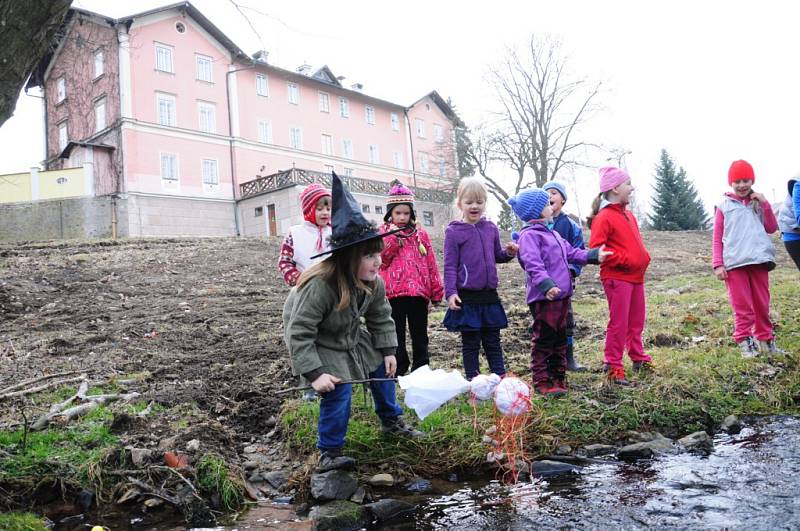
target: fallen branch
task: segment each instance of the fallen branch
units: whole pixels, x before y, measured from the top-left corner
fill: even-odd
[[[198,493],[196,489],[192,483],[177,470],[173,468],[165,466],[159,465],[152,465],[148,468],[153,469],[162,470],[166,470],[175,474],[190,488],[194,497],[203,502],[203,499]]]
[[[77,399],[83,399],[88,391],[88,381],[84,380],[80,385],[78,389],[75,394],[64,401],[60,403],[52,405],[49,410],[50,413],[53,413],[61,411],[65,409],[70,405]]]
[[[17,396],[21,396],[34,393],[64,384],[79,381],[84,379],[83,375],[78,377],[53,381],[43,385],[23,390],[0,394],[0,400]]]
[[[365,379],[360,379],[348,380],[339,382],[339,384],[357,384],[361,383],[382,382],[390,381],[393,382],[398,382],[397,378],[369,378]],[[281,395],[286,394],[292,392],[313,389],[312,385],[302,386],[294,387],[274,392],[277,395]]]
[[[75,374],[85,373],[88,371],[82,370],[78,370],[76,371],[72,371],[47,375],[22,381],[18,383],[0,390],[0,395],[3,395],[9,392],[38,382],[55,378],[74,375]]]
[[[147,494],[161,499],[177,507],[182,506],[181,502],[178,498],[167,495],[144,482],[136,479],[130,476],[127,477],[128,482],[140,488]]]
[[[53,422],[58,422],[62,424],[66,424],[75,419],[88,413],[104,404],[119,400],[128,401],[138,397],[140,393],[129,393],[127,394],[105,395],[92,395],[83,397],[84,403],[66,410],[49,412],[38,419],[30,428],[33,431],[38,431],[46,427]]]

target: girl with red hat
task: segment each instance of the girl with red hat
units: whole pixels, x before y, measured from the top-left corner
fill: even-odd
[[[770,294],[768,272],[775,267],[775,248],[769,236],[778,229],[778,223],[769,201],[761,194],[752,189],[755,179],[754,171],[751,165],[742,159],[731,164],[728,174],[728,183],[732,188],[732,192],[727,192],[716,207],[712,245],[712,266],[717,277],[725,282],[734,315],[734,339],[745,358],[755,357],[761,352],[769,354],[779,352],[775,344],[772,324],[769,315]]]
[[[278,267],[286,283],[290,286],[294,286],[302,272],[322,259],[315,256],[329,249],[328,240],[331,234],[331,192],[320,184],[314,183],[305,188],[299,195],[304,219],[302,224],[291,226],[282,244],[279,257]]]

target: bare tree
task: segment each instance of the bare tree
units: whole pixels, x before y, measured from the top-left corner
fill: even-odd
[[[572,78],[568,75],[566,58],[562,56],[560,43],[552,38],[532,36],[524,50],[509,49],[501,63],[489,70],[489,79],[495,90],[500,108],[495,124],[482,129],[472,140],[471,159],[477,170],[485,179],[490,192],[506,208],[505,201],[511,196],[532,185],[540,186],[556,177],[565,168],[584,165],[583,160],[588,149],[600,147],[579,138],[579,129],[596,109],[595,103],[602,83],[593,83],[583,78]],[[517,172],[511,187],[503,184],[498,177],[489,176],[489,162],[501,163]],[[481,160],[486,161],[486,165],[477,164]]]
[[[0,5],[0,42],[4,43],[0,50],[0,126],[13,114],[20,91],[36,64],[48,51],[54,41],[54,37],[71,4],[71,0],[41,0],[36,2],[34,7],[28,0],[1,0]]]

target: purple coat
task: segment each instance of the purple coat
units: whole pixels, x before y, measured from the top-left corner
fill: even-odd
[[[534,223],[522,229],[518,242],[519,248],[518,259],[526,274],[527,300],[528,304],[538,301],[547,300],[545,295],[552,287],[557,286],[562,292],[556,299],[563,299],[572,295],[572,282],[568,264],[573,263],[584,266],[590,260],[596,263],[597,251],[574,248],[556,232],[548,228],[542,223]]]
[[[445,297],[448,298],[460,289],[476,290],[497,289],[498,281],[496,263],[505,263],[512,259],[501,245],[499,231],[494,223],[483,218],[474,224],[456,220],[451,222],[445,231],[444,248],[444,269]]]

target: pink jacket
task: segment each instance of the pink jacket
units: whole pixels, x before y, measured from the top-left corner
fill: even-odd
[[[428,300],[435,303],[439,302],[443,299],[444,291],[434,252],[430,243],[429,237],[423,228],[419,227],[413,236],[406,238],[391,235],[384,238],[384,249],[381,254],[382,262],[380,273],[385,282],[386,294],[389,299],[405,296],[423,297]],[[389,224],[383,224],[380,228],[381,233],[389,231]]]

